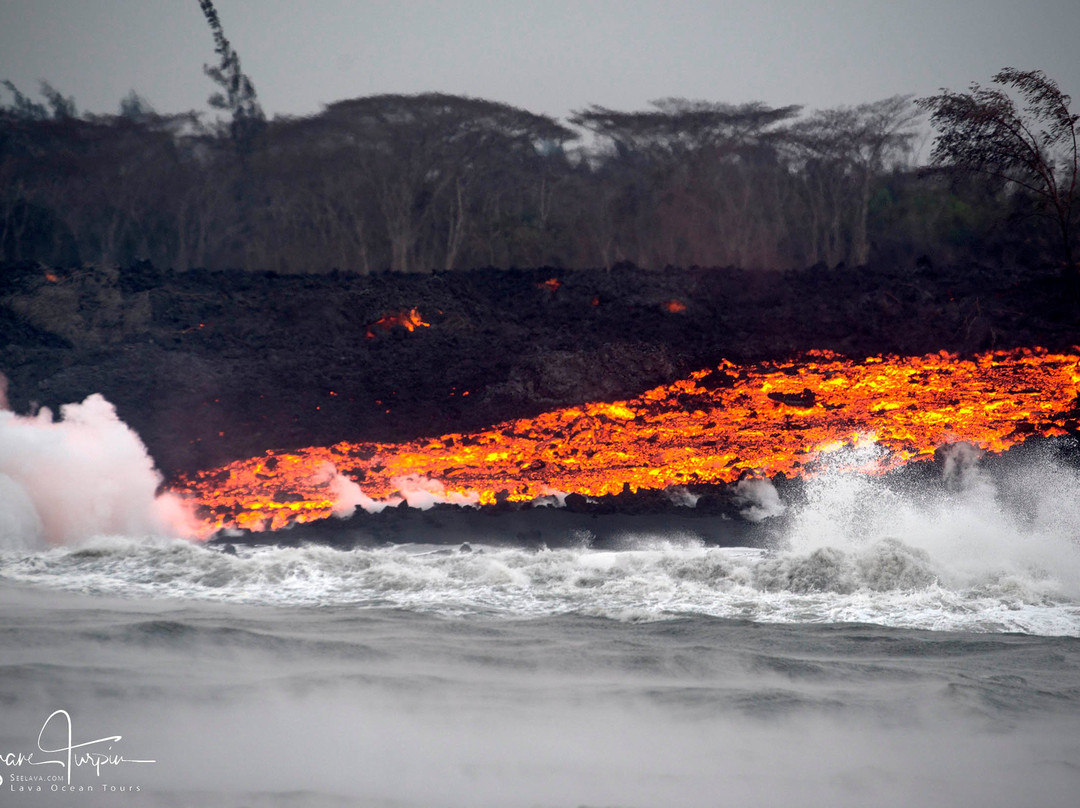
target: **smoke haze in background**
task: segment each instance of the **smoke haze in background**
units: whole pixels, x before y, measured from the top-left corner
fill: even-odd
[[[804,103],[813,109],[856,104],[901,93],[931,94],[944,85],[957,90],[1010,64],[1023,69],[1041,68],[1057,78],[1066,92],[1080,93],[1080,62],[1074,57],[1073,38],[1080,21],[1080,5],[1073,0],[1037,0],[1024,4],[1000,0],[909,0],[887,3],[811,3],[771,0],[749,3],[657,0],[525,3],[464,0],[449,2],[393,3],[364,0],[320,0],[298,18],[295,3],[278,0],[222,0],[216,4],[225,31],[255,83],[267,114],[312,114],[327,102],[379,93],[448,92],[495,100],[560,117],[593,103],[617,109],[639,109],[652,99],[676,96],[729,102]],[[196,4],[147,0],[87,0],[61,4],[8,0],[0,5],[0,75],[31,94],[43,78],[87,110],[108,113],[132,88],[163,112],[203,109],[211,87],[200,66],[213,58],[211,36]],[[648,60],[625,58],[628,41],[648,48]]]
[[[58,421],[47,407],[33,416],[20,416],[6,409],[5,380],[0,379],[0,472],[0,547],[14,548],[64,544],[102,534],[181,536],[193,535],[193,524],[181,501],[170,495],[157,496],[162,479],[140,438],[118,418],[113,405],[96,393],[80,403],[61,406]]]

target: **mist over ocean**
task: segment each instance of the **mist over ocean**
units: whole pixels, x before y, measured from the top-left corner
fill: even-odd
[[[34,433],[33,455],[46,451],[41,442],[93,447],[94,423],[127,449],[114,460],[143,469],[129,478],[140,496],[97,496],[90,524],[60,518],[70,486],[76,515],[88,513],[80,477],[19,476],[11,458],[32,439],[8,430],[0,559],[0,791],[5,806],[100,805],[351,806],[1074,805],[1080,776],[1080,474],[1049,451],[993,474],[975,453],[958,451],[942,484],[916,489],[854,473],[825,474],[809,483],[801,502],[784,502],[764,483],[756,493],[760,518],[785,520],[773,544],[754,548],[712,547],[673,533],[627,534],[617,549],[593,549],[584,530],[565,549],[407,544],[344,551],[320,546],[239,548],[236,556],[174,537],[142,474],[153,474],[139,445],[127,445],[106,407],[74,412],[80,438],[56,430]],[[67,715],[73,744],[101,757],[62,767]],[[49,498],[31,489],[48,482]]]
[[[71,714],[76,742],[121,733],[125,756],[157,761],[73,771],[75,783],[140,786],[139,793],[5,794],[4,805],[458,806],[537,805],[1072,805],[1077,788],[1078,640],[1010,633],[942,632],[845,623],[771,624],[692,615],[637,624],[575,614],[519,619],[495,616],[448,617],[405,609],[307,608],[113,598],[3,585],[5,651],[0,690],[5,717],[0,739],[4,750],[32,748],[43,719],[61,706]]]

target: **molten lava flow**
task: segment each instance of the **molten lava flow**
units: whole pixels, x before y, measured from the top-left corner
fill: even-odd
[[[331,467],[359,484],[368,498],[387,499],[419,477],[442,486],[448,496],[478,496],[481,503],[493,503],[501,491],[511,500],[527,500],[555,491],[599,495],[700,483],[730,482],[745,474],[811,474],[821,465],[820,453],[873,440],[884,450],[874,469],[882,472],[915,458],[931,455],[941,445],[965,440],[989,451],[1001,451],[1034,434],[1050,436],[1077,430],[1080,357],[1027,349],[960,360],[944,352],[919,358],[886,357],[854,362],[829,353],[813,352],[802,360],[741,367],[728,362],[625,401],[585,404],[503,423],[476,434],[451,434],[402,444],[348,443],[268,454],[182,480],[179,489],[197,499],[208,533],[225,526],[273,528],[330,515],[335,503]]]
[[[423,320],[418,310],[414,307],[407,312],[403,310],[393,314],[385,315],[367,326],[365,336],[369,339],[374,339],[376,335],[373,329],[388,330],[395,326],[400,326],[411,332],[415,331],[417,327],[430,327],[430,323]]]

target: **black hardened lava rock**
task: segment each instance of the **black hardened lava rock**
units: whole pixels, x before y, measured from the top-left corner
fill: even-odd
[[[138,432],[165,475],[208,468],[265,451],[348,441],[395,441],[477,429],[562,406],[625,398],[728,359],[740,363],[789,358],[811,349],[827,349],[857,358],[880,353],[919,354],[943,350],[964,353],[1037,344],[1058,351],[1080,343],[1080,323],[1052,268],[920,265],[768,272],[721,268],[645,270],[626,265],[611,270],[485,269],[410,275],[283,275],[253,271],[169,271],[142,264],[124,269],[93,267],[59,269],[26,264],[0,266],[0,370],[9,380],[8,398],[16,412],[61,405],[99,392],[116,405],[120,417]],[[395,325],[391,319],[414,311],[422,323]],[[704,380],[709,385],[730,384],[728,376],[718,370]]]

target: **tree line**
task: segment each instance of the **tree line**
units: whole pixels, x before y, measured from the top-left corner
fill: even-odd
[[[219,63],[204,70],[219,89],[210,101],[225,117],[207,121],[198,113],[161,114],[133,92],[110,115],[78,114],[74,100],[43,83],[38,101],[6,81],[0,118],[0,257],[8,261],[37,260],[47,264],[152,262],[162,267],[242,268],[283,272],[422,272],[478,266],[611,267],[623,261],[650,268],[699,265],[772,269],[913,259],[925,253],[940,261],[1045,255],[1054,232],[1028,213],[1047,209],[1043,185],[1018,182],[1024,164],[980,175],[978,131],[936,141],[933,164],[972,171],[941,173],[915,163],[925,113],[953,133],[979,113],[961,104],[979,89],[918,100],[901,95],[857,106],[807,112],[801,107],[662,99],[637,112],[591,106],[562,121],[502,103],[439,93],[370,96],[331,103],[315,116],[266,118],[208,0],[200,0],[213,32]],[[1066,250],[1072,245],[1074,184],[1054,191]],[[1058,97],[1058,147],[1071,132],[1075,180],[1075,121]],[[1033,157],[1054,146],[1035,136]]]

